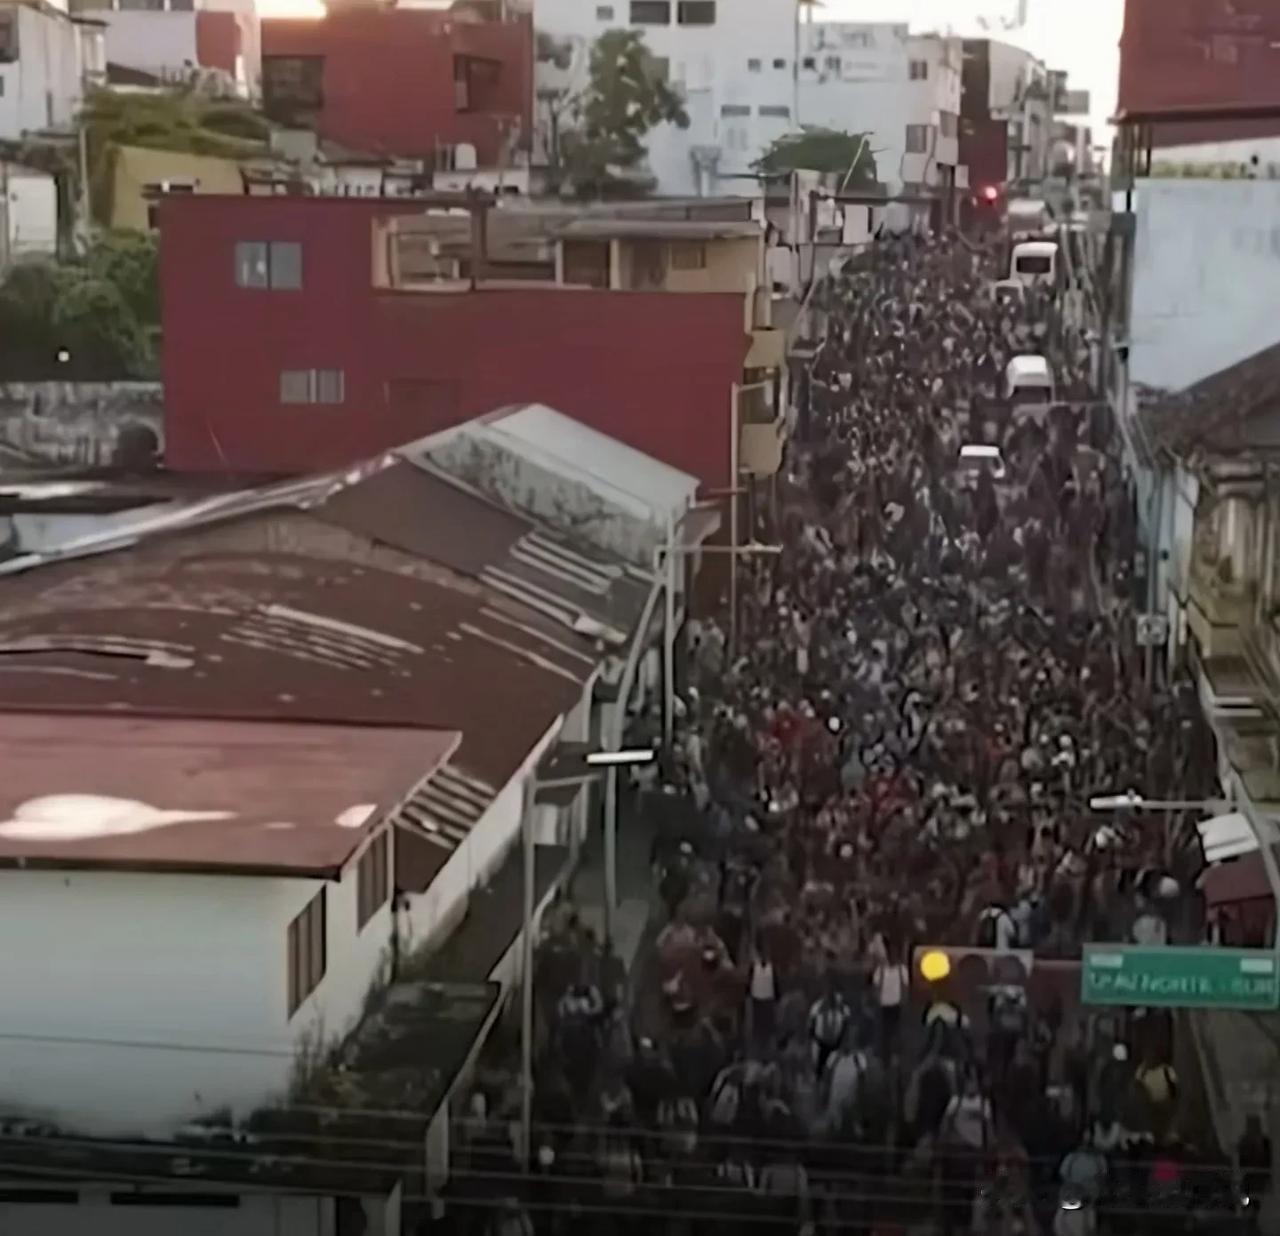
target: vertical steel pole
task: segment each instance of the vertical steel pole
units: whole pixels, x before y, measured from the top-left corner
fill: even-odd
[[[521,1165],[526,1172],[530,1169],[532,1150],[533,1068],[533,979],[534,957],[533,925],[535,904],[534,835],[534,817],[537,784],[536,773],[532,771],[527,775],[522,792],[523,906],[521,997],[521,1100],[520,1149]]]

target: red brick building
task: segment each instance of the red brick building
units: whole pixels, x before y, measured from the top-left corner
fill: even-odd
[[[529,283],[454,282],[445,287],[390,286],[386,269],[394,219],[423,212],[423,203],[316,197],[194,197],[165,199],[160,211],[167,465],[177,470],[301,473],[343,464],[514,403],[542,402],[717,487],[729,483],[735,384],[742,383],[750,342],[742,294],[619,291]]]
[[[1201,117],[1174,124],[1155,125],[1154,145],[1215,142],[1280,134],[1280,0],[1126,0],[1121,56],[1118,108],[1122,115],[1222,112],[1222,118]]]
[[[465,143],[475,147],[479,166],[495,166],[504,152],[528,147],[532,126],[533,35],[530,17],[518,13],[502,20],[486,20],[468,11],[337,6],[318,20],[280,19],[262,21],[264,107],[280,121],[315,128],[321,137],[361,152],[434,160],[441,148]]]

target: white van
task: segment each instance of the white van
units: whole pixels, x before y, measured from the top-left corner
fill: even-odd
[[[1037,354],[1013,356],[1006,367],[1004,385],[1004,397],[1015,405],[1036,404],[1048,405],[1054,403],[1054,384],[1052,372],[1045,356]]]
[[[965,444],[960,447],[958,459],[961,488],[971,489],[977,486],[981,474],[986,473],[997,483],[1005,479],[1006,469],[999,447],[988,444]]]
[[[1040,240],[1022,242],[1014,245],[1011,252],[1009,278],[1030,286],[1041,284],[1053,285],[1057,283],[1060,258],[1057,242]]]
[[[1006,211],[1006,230],[1012,240],[1041,238],[1051,233],[1054,223],[1054,217],[1052,211],[1046,202],[1040,199],[1016,198],[1009,201]]]

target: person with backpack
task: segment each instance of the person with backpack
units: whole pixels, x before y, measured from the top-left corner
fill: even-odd
[[[1018,931],[1015,920],[1003,904],[996,902],[985,908],[979,918],[977,932],[977,947],[1002,951],[1011,951],[1017,947]]]
[[[1166,1134],[1171,1125],[1176,1109],[1178,1093],[1178,1081],[1176,1072],[1170,1063],[1152,1060],[1139,1068],[1136,1074],[1136,1080],[1146,1099],[1149,1112],[1151,1129],[1158,1141]]]
[[[840,1046],[851,1023],[851,1012],[843,995],[831,984],[827,992],[811,1006],[808,1022],[816,1073],[822,1075],[831,1054]]]

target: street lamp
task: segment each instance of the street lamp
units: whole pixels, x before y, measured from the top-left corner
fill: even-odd
[[[534,809],[540,792],[581,786],[596,777],[603,768],[612,777],[619,766],[637,766],[652,762],[657,757],[653,749],[609,750],[589,749],[580,744],[561,743],[546,754],[525,779],[522,794],[523,902],[521,1003],[522,1103],[520,1131],[520,1154],[522,1167],[527,1171],[531,1162],[531,1145],[533,1078],[533,923],[535,912],[535,866]]]

